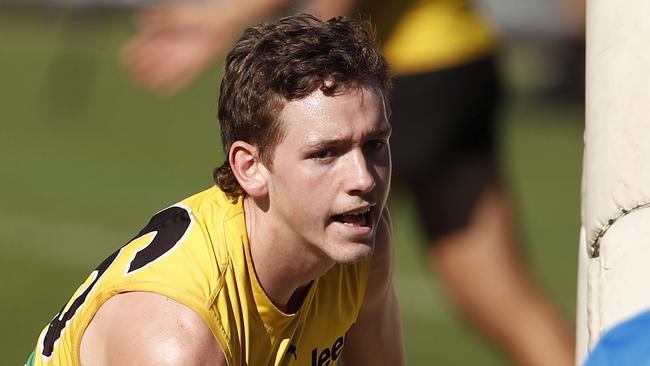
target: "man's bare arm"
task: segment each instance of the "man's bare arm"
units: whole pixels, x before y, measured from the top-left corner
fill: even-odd
[[[386,207],[382,216],[378,229],[370,274],[366,291],[365,299],[357,321],[350,331],[346,340],[344,359],[346,365],[385,365],[389,366],[405,364],[402,328],[398,306],[392,283],[393,260],[392,233],[390,216]]]
[[[135,81],[141,85],[165,94],[173,94],[183,89],[205,70],[220,59],[245,28],[263,19],[276,16],[294,4],[296,0],[225,0],[225,1],[159,5],[146,8],[136,13],[136,23],[138,30],[125,47],[123,57],[125,66]],[[312,12],[323,19],[350,13],[358,0],[313,0],[306,3],[306,11]]]
[[[84,333],[81,344],[81,361],[84,366],[93,365],[181,365],[210,365],[223,366],[227,365],[224,355],[213,334],[200,316],[189,308],[165,296],[147,292],[132,292],[118,295],[108,300],[99,310]]]
[[[209,67],[223,56],[245,28],[261,20],[274,15],[289,5],[291,0],[226,0],[222,1],[180,3],[151,6],[136,13],[137,32],[129,41],[124,50],[124,63],[134,80],[143,86],[165,94],[173,94],[183,89]]]

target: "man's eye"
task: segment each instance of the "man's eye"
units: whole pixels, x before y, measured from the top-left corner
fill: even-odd
[[[322,150],[314,154],[313,158],[320,160],[331,158],[331,157],[335,156],[335,152],[333,150],[329,149],[325,150]]]
[[[367,142],[364,145],[365,149],[372,151],[377,151],[382,149],[386,144],[387,143],[381,140],[372,140]]]

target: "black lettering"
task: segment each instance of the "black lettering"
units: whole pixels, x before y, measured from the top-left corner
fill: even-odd
[[[328,366],[330,362],[330,352],[329,348],[325,348],[320,354],[318,358],[318,366]]]
[[[346,331],[344,335],[336,339],[331,347],[331,352],[330,348],[326,347],[319,353],[317,347],[312,350],[311,357],[312,362],[311,363],[312,366],[328,366],[331,360],[332,361],[336,362],[339,357],[341,356],[343,348],[349,332],[351,328]],[[291,348],[290,346],[289,352],[291,352]]]
[[[339,337],[335,342],[332,347],[332,360],[335,361],[337,360],[341,353],[342,348],[344,343],[344,337]]]

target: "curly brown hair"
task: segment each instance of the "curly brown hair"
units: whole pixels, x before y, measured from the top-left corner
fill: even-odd
[[[221,85],[218,110],[223,148],[226,156],[226,161],[214,170],[213,176],[217,185],[233,200],[244,194],[231,169],[227,157],[232,144],[236,141],[244,141],[258,147],[260,161],[270,167],[275,146],[280,142],[284,134],[278,115],[286,102],[303,98],[319,88],[325,95],[335,95],[351,87],[371,85],[381,90],[387,99],[391,83],[388,64],[378,48],[373,29],[368,22],[338,16],[325,22],[307,13],[283,18],[273,23],[263,23],[247,29],[226,57],[225,71]]]

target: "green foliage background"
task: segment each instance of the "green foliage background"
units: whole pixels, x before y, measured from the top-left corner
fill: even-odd
[[[102,259],[134,235],[156,211],[211,185],[211,169],[222,160],[215,114],[215,103],[219,80],[219,66],[185,92],[173,98],[160,97],[133,87],[119,66],[118,57],[120,47],[133,30],[127,15],[119,12],[81,11],[71,12],[4,9],[0,13],[0,300],[0,349],[6,364],[21,364],[32,350],[39,332],[87,275]],[[504,113],[505,122],[501,131],[502,155],[517,205],[523,249],[532,276],[570,321],[574,318],[582,128],[583,113],[579,106],[540,104],[515,91]],[[424,262],[423,237],[412,209],[412,201],[405,192],[394,191],[392,200],[395,224],[397,256],[396,283],[404,324],[409,365],[500,365],[509,363],[503,354],[475,333],[446,300],[439,284]]]

